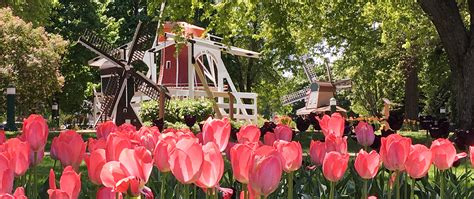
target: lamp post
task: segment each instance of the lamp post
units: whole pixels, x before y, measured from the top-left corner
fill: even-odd
[[[331,114],[335,112],[336,112],[336,108],[337,102],[335,98],[333,96],[330,100],[330,110]]]
[[[53,124],[56,126],[54,127],[59,127],[59,114],[58,103],[54,99],[52,106],[52,116]]]
[[[4,130],[11,131],[16,131],[17,129],[15,123],[15,100],[16,90],[14,86],[12,85],[11,85],[6,89],[7,101],[7,122]]]

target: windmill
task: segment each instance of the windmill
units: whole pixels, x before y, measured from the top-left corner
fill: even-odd
[[[337,91],[351,88],[351,79],[345,79],[333,82],[331,71],[329,66],[326,61],[326,69],[329,81],[318,81],[317,75],[314,66],[310,65],[302,65],[309,82],[309,85],[300,90],[297,91],[284,96],[281,99],[283,105],[288,105],[302,100],[306,100],[305,106],[297,111],[297,115],[306,115],[312,112],[324,112],[325,108],[328,108],[329,100],[333,97],[335,92]],[[346,111],[341,108],[340,107],[339,110]]]
[[[101,77],[101,93],[96,93],[99,103],[99,110],[93,114],[98,114],[95,124],[102,121],[109,120],[114,120],[116,124],[131,123],[137,127],[141,127],[141,122],[136,111],[133,109],[132,98],[136,95],[147,96],[148,98],[162,102],[169,97],[166,87],[156,84],[142,73],[136,70],[137,61],[142,61],[145,54],[151,47],[155,38],[156,30],[156,26],[146,26],[139,22],[135,31],[132,41],[117,48],[115,48],[104,40],[91,31],[87,31],[79,38],[78,42],[99,56],[89,62],[89,65],[98,66]]]

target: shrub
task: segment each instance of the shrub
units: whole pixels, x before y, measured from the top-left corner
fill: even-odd
[[[184,115],[192,115],[197,117],[197,123],[206,119],[208,116],[213,114],[212,102],[207,99],[173,99],[168,102],[166,107],[165,114],[165,121],[169,123],[175,123],[180,122],[184,123]],[[153,120],[158,118],[159,109],[158,102],[154,101],[143,102],[141,108],[141,113],[140,113],[143,122],[150,122]]]

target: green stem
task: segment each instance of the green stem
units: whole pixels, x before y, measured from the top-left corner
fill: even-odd
[[[363,182],[364,182],[363,185],[362,195],[362,199],[367,199],[368,197],[368,193],[367,195],[368,189],[367,191],[368,187],[368,180],[364,179]]]
[[[140,199],[141,198],[140,194],[139,196],[130,196],[127,198],[134,199]]]
[[[442,171],[440,171],[441,184],[440,191],[440,198],[443,199],[445,198],[445,179],[444,170]]]
[[[37,152],[34,152],[34,158],[33,156],[34,161],[33,163],[34,165],[32,169],[33,169],[33,199],[38,198],[37,195],[37,189],[38,191],[37,184],[37,167],[36,169],[37,165],[36,163],[37,161]]]
[[[208,199],[209,199],[209,194],[210,196],[209,191],[210,193],[209,189],[210,188],[206,188],[205,198]]]
[[[288,199],[293,199],[293,180],[294,174],[295,173],[291,172],[289,173],[288,174]]]
[[[214,199],[218,199],[218,192],[216,188],[211,189],[214,191],[214,195],[213,193]]]
[[[329,199],[334,199],[334,195],[335,195],[334,191],[335,183],[334,182],[330,182],[330,192]]]
[[[166,178],[167,173],[162,173],[161,178],[161,182],[160,195],[160,199],[164,199],[165,195],[164,194],[165,190]]]
[[[400,199],[400,174],[397,170],[396,173],[395,181],[396,195],[396,199]]]
[[[415,180],[416,179],[412,178],[412,184],[410,194],[410,199],[414,199],[414,194],[415,184]]]
[[[246,184],[242,184],[244,193],[244,199],[248,199],[248,188]]]
[[[408,181],[407,182],[408,176],[407,172],[406,174],[405,172],[404,179],[406,180],[403,180],[404,184],[403,183],[404,189],[404,198],[406,199],[408,195],[408,191],[407,187]]]
[[[197,187],[195,184],[193,187],[194,189],[193,194],[193,198],[196,199],[197,193]]]
[[[388,194],[387,198],[390,199],[391,199],[392,194],[392,190],[390,186],[390,181],[392,173],[391,170],[389,173],[387,186],[388,190]]]

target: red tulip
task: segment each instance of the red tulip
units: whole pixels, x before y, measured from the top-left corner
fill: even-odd
[[[347,153],[347,137],[339,137],[334,134],[330,134],[325,137],[325,144],[326,152],[336,151],[344,154]]]
[[[107,162],[111,161],[118,160],[118,159],[120,155],[123,150],[129,148],[127,149],[132,148],[132,145],[129,139],[122,137],[114,133],[113,133],[108,136],[106,143],[106,156]]]
[[[456,154],[456,150],[452,142],[447,139],[441,138],[438,139],[433,141],[430,149],[432,153],[432,160],[434,165],[440,170],[445,170],[451,168],[454,162],[459,159],[463,158],[467,156],[467,154],[463,152],[463,153]]]
[[[172,150],[173,150],[176,143],[176,137],[171,136],[167,136],[158,141],[158,142],[154,150],[154,165],[158,168],[160,172],[167,172],[171,171],[169,161]]]
[[[474,146],[470,146],[469,148],[470,154],[470,158],[472,166],[474,167]]]
[[[219,182],[224,172],[224,161],[221,152],[216,144],[212,142],[208,142],[207,144],[202,147],[204,158],[201,169],[201,174],[199,178],[196,182],[196,185],[202,188],[212,188],[216,186]]]
[[[55,178],[55,174],[52,168],[50,171],[49,179],[49,183],[50,189],[47,191],[50,199],[54,199],[58,198],[60,199],[64,198],[69,199],[77,199],[79,195],[81,188],[81,184],[80,175],[75,172],[71,166],[67,166],[64,170],[60,178],[60,189],[56,188]]]
[[[88,143],[88,150],[90,153],[98,149],[104,149],[105,151],[107,144],[106,146],[107,140],[105,139],[97,139],[89,138]]]
[[[323,174],[327,180],[331,181],[332,182],[336,182],[340,180],[343,177],[348,165],[349,158],[349,154],[344,154],[334,151],[327,153],[323,161]]]
[[[252,142],[258,142],[260,138],[261,133],[259,128],[255,125],[244,125],[246,126],[242,126],[237,134],[237,139],[239,143]]]
[[[377,152],[373,150],[369,153],[368,153],[362,149],[361,149],[357,155],[354,165],[357,172],[363,179],[370,179],[374,178],[378,171],[380,164],[380,157],[378,153]]]
[[[258,148],[254,153],[251,160],[249,167],[250,167],[249,174],[249,184],[251,188],[255,191],[257,195],[262,195],[267,196],[273,192],[277,189],[281,178],[283,166],[282,165],[282,161],[280,155],[276,149],[272,147],[264,145]]]
[[[40,115],[33,114],[28,117],[28,118],[24,120],[23,127],[23,135],[25,136],[25,140],[30,144],[30,149],[35,152],[37,152],[41,150],[46,144],[49,131],[46,122],[42,116]]]
[[[147,149],[153,153],[153,151],[159,139],[160,135],[159,129],[156,127],[150,127],[144,126],[140,128],[140,130],[135,133],[135,140],[137,140],[140,144],[140,145],[145,147]]]
[[[266,132],[268,133],[265,133],[264,138],[264,144],[269,146],[273,146],[273,144],[277,139],[275,134],[270,132]]]
[[[204,143],[203,138],[203,134],[204,133],[200,132],[196,134],[196,136],[198,139],[200,144],[203,144]]]
[[[356,137],[359,144],[363,146],[370,146],[373,144],[375,137],[374,131],[372,126],[365,122],[361,121],[362,122],[359,122],[354,131],[355,131]]]
[[[252,156],[253,149],[250,145],[244,144],[236,144],[235,146],[231,148],[230,153],[231,154],[230,158],[233,174],[236,180],[243,184],[248,184],[249,182],[249,168]]]
[[[291,128],[285,125],[279,124],[274,130],[276,138],[279,140],[284,140],[290,142],[292,141],[293,131]]]
[[[319,117],[315,117],[318,121],[324,136],[328,136],[330,134],[334,134],[339,137],[343,137],[345,121],[344,119],[338,112],[334,113],[330,116],[326,115],[325,114],[321,120]]]
[[[184,184],[188,184],[193,183],[200,177],[202,164],[204,160],[202,148],[197,139],[188,137],[182,137],[176,144],[173,150],[170,155],[169,163],[170,165],[171,171],[178,181]]]
[[[53,138],[52,142],[51,147],[55,152],[58,159],[59,159],[63,166],[72,166],[75,171],[79,171],[79,167],[83,160],[85,156],[85,152],[87,143],[82,139],[81,135],[76,132],[72,130],[67,130],[60,133],[58,137]]]
[[[25,194],[24,188],[22,187],[17,187],[13,195],[12,195],[8,193],[4,193],[0,194],[0,199],[27,199],[26,195]]]
[[[326,152],[326,146],[324,142],[316,141],[311,140],[309,152],[310,153],[311,161],[317,166],[322,165]]]
[[[137,131],[135,126],[131,124],[127,123],[124,123],[118,127],[118,131],[127,132],[132,132],[132,133],[136,131]]]
[[[228,143],[230,137],[231,127],[229,120],[225,117],[225,118],[221,120],[217,119],[213,119],[209,117],[204,124],[202,132],[203,132],[203,144],[205,144],[209,142],[214,142],[218,145],[221,152],[223,152],[225,149]]]
[[[106,158],[105,151],[104,149],[98,149],[90,153],[90,155],[85,157],[85,161],[88,171],[89,178],[91,182],[97,185],[101,185],[102,183],[100,177],[100,175],[102,168],[106,162]]]
[[[109,134],[118,130],[118,128],[115,124],[114,122],[110,121],[106,121],[106,122],[98,124],[96,128],[96,137],[99,139],[107,139],[107,138]]]
[[[30,164],[29,160],[30,148],[29,144],[26,142],[24,142],[17,138],[13,138],[6,141],[3,146],[4,146],[5,150],[9,153],[11,164],[11,166],[14,171],[15,176],[21,176],[25,174],[28,169]]]
[[[302,164],[302,148],[300,143],[295,141],[289,142],[283,140],[279,140],[279,141],[274,142],[274,146],[281,155],[283,170],[288,173],[298,170],[301,166]]]
[[[381,139],[380,155],[382,159],[385,168],[392,171],[403,171],[405,168],[405,163],[410,151],[411,145],[411,139],[409,138],[403,137],[398,134],[392,134],[387,137]]]
[[[106,187],[112,188],[114,192],[128,193],[132,196],[138,196],[142,193],[149,178],[152,170],[153,164],[153,160],[150,152],[146,148],[139,146],[132,149],[124,149],[121,153],[118,161],[111,161],[106,163],[103,167],[101,171],[100,177],[103,184]]]
[[[6,140],[6,138],[5,131],[1,130],[0,131],[0,144],[3,144]]]
[[[11,193],[13,188],[14,172],[14,171],[11,166],[10,162],[10,155],[6,152],[1,152],[0,155],[0,193]]]
[[[106,187],[102,187],[98,189],[96,196],[97,199],[116,199],[116,193],[112,191],[112,188]],[[123,197],[121,193],[118,193],[118,199],[122,199]]]
[[[432,162],[432,154],[430,150],[425,146],[420,144],[416,144],[416,145],[411,146],[411,150],[409,155],[407,158],[405,165],[406,171],[409,176],[415,179],[421,178],[425,176],[427,174]]]

